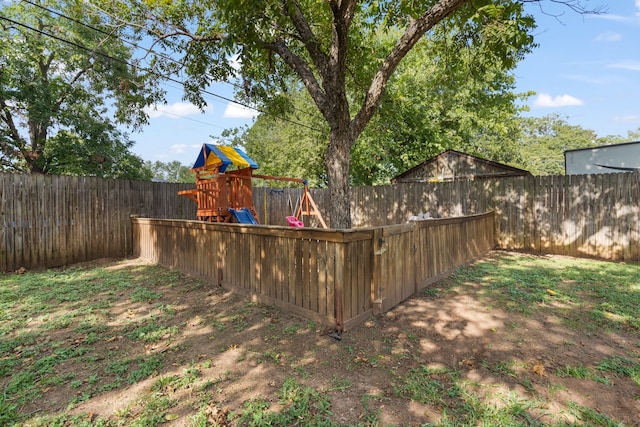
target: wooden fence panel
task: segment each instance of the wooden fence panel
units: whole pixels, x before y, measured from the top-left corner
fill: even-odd
[[[371,282],[369,257],[370,232],[352,231],[325,231],[284,227],[254,226],[248,227],[237,224],[217,224],[194,221],[180,221],[133,219],[135,247],[134,255],[159,263],[249,294],[254,297],[325,323],[335,322],[335,287],[340,286],[338,292],[343,295],[344,319],[350,321],[371,311],[369,286]],[[346,258],[355,266],[353,271],[346,266]],[[335,262],[338,257],[344,262]]]
[[[353,192],[353,226],[376,226],[405,222],[412,213],[425,212],[435,217],[447,217],[461,213],[466,215],[491,210],[495,210],[498,247],[506,249],[631,261],[640,259],[639,237],[640,203],[638,199],[640,172],[630,173],[575,176],[523,177],[459,182],[398,184],[384,187],[364,187]],[[367,207],[367,201],[372,201],[371,205]]]
[[[238,224],[217,224],[194,221],[133,219],[134,255],[247,293],[257,300],[273,304],[323,323],[335,325],[340,330],[352,327],[366,319],[377,306],[377,311],[387,310],[414,294],[418,289],[442,277],[463,263],[489,250],[493,244],[493,213],[465,218],[439,219],[401,225],[355,230],[320,230],[265,226],[245,226]]]
[[[373,233],[369,232],[365,239],[359,238],[355,240],[348,242],[344,245],[345,250],[343,274],[344,279],[343,284],[343,302],[345,326],[350,327],[355,324],[359,323],[369,316],[372,311],[373,305],[373,301],[371,298],[371,288],[373,269],[372,263]]]
[[[248,227],[237,224],[217,224],[191,221],[139,219],[133,218],[134,255],[247,293],[258,300],[273,304],[323,323],[333,324],[341,328],[349,328],[367,318],[373,310],[374,230],[329,230],[293,229],[288,227],[254,226]],[[397,271],[406,276],[409,269],[403,267]]]
[[[142,215],[158,218],[195,218],[195,205],[187,199],[177,195],[177,191],[191,187],[191,184],[173,184],[103,179],[92,177],[78,177],[0,173],[0,271],[13,271],[23,267],[27,269],[45,268],[86,261],[104,257],[122,257],[130,254],[132,247],[130,215]]]
[[[372,238],[372,251],[375,260],[372,267],[374,287],[371,291],[373,306],[377,312],[383,312],[405,300],[422,288],[444,277],[461,265],[484,254],[495,246],[495,222],[493,213],[448,219],[433,219],[412,222],[408,224],[382,227],[381,231]]]

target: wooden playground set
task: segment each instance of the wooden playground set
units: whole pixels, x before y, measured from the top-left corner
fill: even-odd
[[[236,222],[246,224],[260,224],[259,218],[253,201],[252,186],[252,180],[257,179],[293,182],[303,184],[304,190],[295,210],[291,215],[286,217],[288,224],[293,227],[304,227],[303,216],[315,216],[323,228],[328,228],[322,217],[318,208],[309,191],[307,181],[303,179],[253,174],[253,171],[259,167],[257,163],[236,147],[205,144],[203,145],[191,171],[196,175],[196,188],[178,192],[178,194],[186,197],[197,203],[197,220],[222,223]]]

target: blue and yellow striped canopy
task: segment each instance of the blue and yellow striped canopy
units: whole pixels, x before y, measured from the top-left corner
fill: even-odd
[[[203,144],[201,151],[192,169],[200,168],[204,166],[212,166],[219,165],[219,172],[224,172],[228,166],[233,165],[243,168],[250,167],[253,169],[259,168],[258,164],[239,149],[234,147],[207,144]]]

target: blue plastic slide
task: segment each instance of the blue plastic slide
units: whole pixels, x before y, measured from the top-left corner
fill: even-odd
[[[249,209],[244,208],[236,210],[230,208],[229,211],[235,218],[238,223],[247,224],[259,224],[256,220]]]

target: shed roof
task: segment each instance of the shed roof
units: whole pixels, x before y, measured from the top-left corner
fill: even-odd
[[[448,149],[433,157],[394,177],[391,181],[394,183],[410,177],[415,172],[441,160],[447,159],[452,155],[469,160],[477,164],[481,164],[489,167],[496,171],[493,173],[486,173],[475,175],[475,177],[483,177],[488,178],[492,177],[509,176],[517,175],[518,176],[529,176],[532,174],[528,171],[472,155],[451,149]]]

